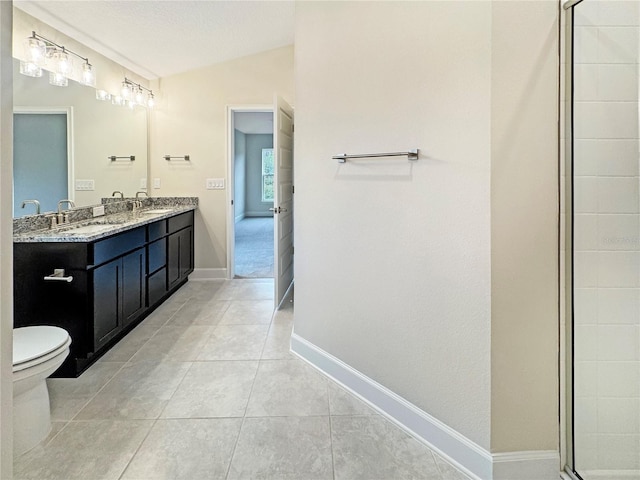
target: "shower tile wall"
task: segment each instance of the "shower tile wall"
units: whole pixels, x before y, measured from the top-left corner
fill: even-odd
[[[640,197],[638,121],[638,74],[640,1],[602,1],[586,0],[575,8],[574,67],[574,340],[575,349],[574,380],[575,395],[574,414],[576,469],[587,478],[608,478],[612,470],[640,471]],[[587,471],[600,471],[591,477]]]

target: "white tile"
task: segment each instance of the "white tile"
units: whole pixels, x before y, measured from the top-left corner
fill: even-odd
[[[574,217],[574,235],[573,237],[575,250],[583,251],[590,250],[598,250],[599,245],[598,224],[598,215],[592,214],[576,214]]]
[[[584,361],[581,360],[574,363],[574,385],[576,400],[581,402],[585,399],[589,398],[596,399],[598,392],[597,376],[598,372],[598,363],[596,360]],[[592,350],[594,358],[597,353],[596,349],[594,347]],[[575,343],[582,341],[580,338],[576,338]],[[595,404],[593,406],[595,409]]]
[[[590,26],[576,26],[574,30],[574,63],[598,63],[599,50],[598,43],[598,28]]]
[[[609,176],[637,176],[639,172],[639,153],[640,147],[637,139],[575,139],[574,144],[574,153],[573,163],[575,176],[594,176],[598,175]]]
[[[639,351],[640,337],[640,331],[638,326],[630,325],[599,325],[597,333],[598,337],[597,341],[598,345],[598,359],[612,361],[640,361]]]
[[[606,64],[597,66],[597,93],[595,98],[585,98],[585,100],[616,101],[638,101],[638,68],[637,64]],[[585,95],[591,95],[591,91],[588,89],[593,82],[589,77],[581,79],[581,83],[584,85]],[[586,76],[593,75],[593,70],[588,70],[580,74]],[[583,68],[592,66],[583,65]]]
[[[639,25],[640,13],[639,6],[639,2],[631,0],[608,0],[596,2],[598,9],[597,21],[599,25],[624,26],[635,26]],[[583,2],[587,4],[590,2]]]
[[[574,402],[574,417],[575,435],[589,434],[598,432],[597,413],[597,397],[577,397]]]
[[[598,362],[598,378],[597,383],[599,396],[604,397],[619,397],[634,398],[637,400],[640,396],[640,362]]]
[[[638,177],[600,177],[598,180],[598,208],[600,213],[639,213]]]
[[[637,27],[598,27],[598,63],[625,63],[632,64],[637,62],[639,51],[639,33]]]
[[[609,435],[603,434],[598,436],[598,449],[597,454],[598,464],[598,469],[607,470],[635,470],[640,469],[640,439],[640,435],[635,434],[615,435]]]
[[[626,287],[630,288],[639,286],[639,266],[640,254],[637,252],[599,252],[598,257],[598,287]]]
[[[574,190],[573,192],[574,196],[574,213],[594,213],[598,211],[598,177],[575,177],[573,182]]]
[[[576,362],[581,361],[595,361],[598,357],[598,326],[590,325],[576,325],[574,328],[574,354]]]
[[[598,74],[600,65],[596,64],[575,64],[573,74],[574,89],[573,96],[574,101],[580,102],[589,101],[597,101],[602,99],[599,98],[598,83]]]
[[[577,288],[598,287],[598,276],[599,252],[583,252],[577,251],[574,254],[573,268],[574,266],[574,286]]]
[[[576,102],[574,108],[574,138],[587,139],[633,139],[638,137],[638,107],[637,102]]]
[[[623,215],[611,214],[602,214],[597,216],[598,228],[598,244],[597,249],[602,250],[637,251],[640,246],[640,217],[636,214],[627,214]]]
[[[574,26],[594,26],[599,24],[599,14],[598,1],[587,1],[580,4],[573,9],[574,15]]]
[[[640,299],[638,289],[632,288],[625,289],[607,288],[599,289],[598,296],[598,324],[632,324],[637,323],[640,312]]]
[[[598,398],[598,433],[621,434],[640,434],[640,413],[638,410],[638,400],[633,398]]]
[[[598,312],[599,294],[604,289],[590,288],[575,288],[574,291],[573,301],[574,319],[576,325],[596,325],[598,322]]]
[[[598,436],[595,434],[583,434],[579,435],[576,435],[574,439],[575,447],[575,460],[576,468],[580,470],[580,471],[596,469],[598,465],[597,459],[598,451]]]

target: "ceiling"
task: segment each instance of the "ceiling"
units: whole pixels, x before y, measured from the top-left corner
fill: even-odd
[[[38,1],[14,0],[15,6],[147,79],[163,77],[292,44],[294,28],[294,1],[197,0],[144,0]]]

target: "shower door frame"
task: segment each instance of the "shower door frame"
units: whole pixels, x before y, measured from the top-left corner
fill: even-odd
[[[574,148],[573,128],[574,112],[573,91],[574,51],[573,47],[574,7],[584,0],[569,0],[562,5],[565,12],[565,113],[564,117],[565,125],[564,145],[565,151],[565,183],[564,208],[566,221],[564,242],[565,252],[564,272],[565,296],[565,335],[564,352],[565,358],[564,387],[559,390],[565,394],[563,400],[565,408],[565,419],[561,418],[565,431],[565,449],[562,468],[565,474],[576,480],[582,480],[575,467],[574,434],[574,377],[573,373],[574,357],[574,321],[573,298],[574,293],[573,270],[573,256],[574,252],[573,231],[574,220],[573,199],[573,152]]]

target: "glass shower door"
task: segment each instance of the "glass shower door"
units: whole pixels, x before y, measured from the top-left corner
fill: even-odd
[[[639,102],[640,2],[583,0],[575,5],[567,18],[572,45],[568,60],[572,69],[572,107],[571,164],[572,196],[571,227],[572,281],[571,290],[572,318],[571,332],[572,340],[572,457],[569,461],[578,477],[587,480],[640,480],[640,187]]]

